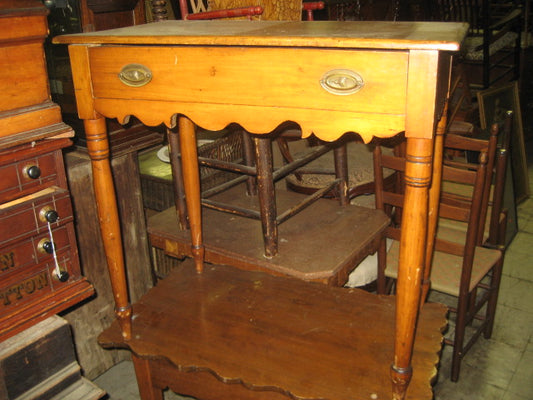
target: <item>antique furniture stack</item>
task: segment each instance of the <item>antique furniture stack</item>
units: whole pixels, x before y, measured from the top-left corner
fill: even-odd
[[[2,375],[0,397],[11,399],[30,392],[37,394],[56,394],[81,380],[80,369],[75,360],[70,332],[57,328],[67,322],[45,323],[56,314],[83,301],[94,294],[93,286],[81,275],[73,219],[73,213],[63,160],[62,150],[71,145],[72,129],[63,123],[59,106],[51,101],[43,45],[47,32],[46,8],[38,1],[22,0],[11,0],[0,3],[0,134],[0,276],[0,336]],[[66,356],[72,363],[69,372],[57,366],[53,357],[41,365],[32,348],[38,347],[40,359],[59,350],[53,346],[48,346],[47,335],[61,335],[60,341],[64,347]],[[15,378],[12,374],[18,368],[24,367],[26,385],[20,386],[20,373]],[[103,395],[99,389],[92,396]]]
[[[420,287],[427,244],[434,242],[426,233],[430,213],[427,202],[434,157],[443,151],[434,141],[435,122],[441,118],[449,80],[452,52],[458,50],[467,28],[465,24],[449,23],[214,21],[168,21],[122,29],[56,38],[57,43],[69,43],[79,115],[84,121],[93,170],[96,198],[116,305],[117,321],[99,337],[103,346],[131,349],[143,399],[161,399],[164,387],[204,399],[261,398],[432,398],[431,383],[435,376],[446,311],[441,305],[427,304],[420,310]],[[235,121],[250,133],[264,134],[288,120],[299,123],[304,138],[312,134],[330,142],[353,130],[367,143],[374,137],[390,137],[404,130],[407,137],[405,179],[408,208],[404,210],[396,297],[385,297],[229,267],[204,264],[204,254],[195,122],[210,130],[219,130]],[[177,269],[133,306],[129,303],[115,193],[110,172],[105,116],[123,122],[132,114],[148,125],[178,125],[193,261]]]
[[[0,315],[0,337],[9,336],[48,316],[55,314],[77,303],[93,294],[93,288],[80,274],[77,245],[74,232],[73,215],[63,162],[62,149],[71,145],[72,129],[62,122],[59,106],[50,100],[50,96],[43,47],[43,42],[47,34],[46,9],[36,1],[9,1],[2,3],[0,10],[0,63],[3,72],[0,77],[2,92],[0,99],[0,163],[2,178],[0,185],[0,216],[3,228],[0,232],[2,264],[0,279],[2,304]]]

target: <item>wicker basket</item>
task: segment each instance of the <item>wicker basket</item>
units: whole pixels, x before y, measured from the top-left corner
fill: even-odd
[[[172,257],[166,254],[165,255],[165,251],[156,247],[152,246],[151,248],[152,256],[152,263],[153,271],[155,276],[158,280],[163,279],[175,268],[179,266],[183,260],[178,258]]]
[[[143,153],[139,155],[140,173],[144,207],[151,210],[162,211],[170,207],[174,206],[174,194],[171,168],[170,164],[162,161],[156,156],[159,148],[155,148]],[[198,155],[202,157],[214,158],[226,161],[238,161],[242,159],[242,138],[239,131],[223,132],[216,140],[202,145],[198,147]],[[237,174],[212,168],[200,167],[200,174],[202,190],[206,190],[230,180]],[[208,137],[209,133],[204,133],[200,132],[197,137]]]

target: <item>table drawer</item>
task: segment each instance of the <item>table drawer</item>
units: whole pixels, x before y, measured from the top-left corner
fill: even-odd
[[[76,260],[78,254],[71,254],[70,249],[57,255],[58,261],[61,271],[67,271],[69,275],[69,279],[62,283],[55,275],[55,264],[53,260],[47,261],[29,268],[24,269],[10,277],[0,280],[0,318],[11,310],[32,302],[39,298],[43,298],[50,295],[55,291],[58,290],[72,282],[80,279],[79,271],[79,267]]]
[[[407,85],[408,53],[403,51],[383,51],[291,48],[192,47],[103,46],[89,48],[90,66],[95,98],[149,100],[214,104],[230,104],[269,107],[298,108],[405,115]],[[141,82],[144,75],[147,79],[145,83]]]
[[[51,241],[48,232],[36,236],[25,239],[12,245],[0,248],[0,279],[4,279],[4,277],[12,275],[23,269],[40,263],[53,261],[52,249],[50,246]],[[53,230],[53,242],[57,253],[62,253],[70,248],[74,232],[72,223],[59,227]]]
[[[0,205],[0,225],[4,228],[0,230],[0,246],[3,247],[29,237],[48,233],[48,222],[46,217],[52,218],[57,214],[57,220],[49,222],[52,230],[73,220],[72,208],[69,193],[67,190],[56,187],[51,187],[28,196]]]

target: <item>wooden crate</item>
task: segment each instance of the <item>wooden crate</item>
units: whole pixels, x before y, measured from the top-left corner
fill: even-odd
[[[130,357],[127,352],[118,350],[111,351],[101,348],[97,342],[97,336],[115,319],[114,304],[103,245],[99,229],[90,162],[88,155],[82,151],[73,151],[66,154],[67,173],[75,215],[81,265],[85,275],[92,283],[98,295],[90,302],[63,315],[71,324],[76,340],[76,349],[79,361],[87,378],[92,379],[98,376],[117,363]],[[152,275],[142,200],[136,151],[124,154],[113,154],[111,163],[117,194],[121,200],[118,205],[120,212],[121,228],[128,239],[124,239],[125,259],[128,270],[128,279],[131,301],[137,301],[152,285]]]
[[[57,316],[53,316],[6,340],[0,344],[0,370],[4,372],[0,376],[0,398],[7,400],[53,399],[72,400],[95,400],[103,397],[106,393],[88,380],[81,376],[80,367],[76,359],[70,328],[67,321]]]

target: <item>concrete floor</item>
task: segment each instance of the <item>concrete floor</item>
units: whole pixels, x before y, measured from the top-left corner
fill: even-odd
[[[533,399],[533,307],[533,257],[530,250],[533,245],[533,198],[529,198],[517,207],[519,229],[506,254],[494,332],[491,339],[480,338],[463,360],[460,380],[456,383],[449,381],[451,353],[451,347],[445,347],[442,356],[438,379],[434,389],[436,400],[528,400]],[[132,362],[124,361],[109,370],[95,380],[96,385],[107,391],[110,400],[134,400],[139,399]],[[533,143],[530,141],[525,144],[528,152],[530,185],[533,189]],[[168,391],[164,394],[166,400],[185,399]]]

